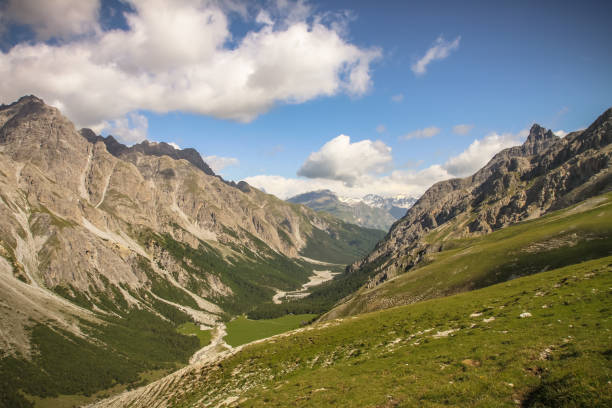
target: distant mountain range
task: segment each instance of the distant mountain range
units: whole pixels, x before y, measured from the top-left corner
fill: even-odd
[[[406,214],[406,211],[416,202],[416,198],[400,195],[394,197],[386,198],[373,194],[369,194],[361,198],[347,198],[341,197],[332,191],[327,189],[308,192],[298,195],[288,199],[288,202],[306,205],[316,211],[325,211],[347,222],[359,225],[359,226],[387,231],[393,223]]]

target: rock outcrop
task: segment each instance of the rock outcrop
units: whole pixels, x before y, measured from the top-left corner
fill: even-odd
[[[484,234],[520,221],[538,217],[549,211],[559,209],[612,189],[611,161],[612,157],[612,109],[608,109],[587,129],[573,132],[562,138],[536,124],[532,126],[528,137],[524,144],[501,151],[485,166],[470,177],[439,182],[427,190],[402,219],[395,223],[384,240],[379,243],[371,254],[350,267],[354,271],[369,267],[377,272],[368,285],[372,287],[409,270],[420,262],[427,253],[440,251],[447,240]]]

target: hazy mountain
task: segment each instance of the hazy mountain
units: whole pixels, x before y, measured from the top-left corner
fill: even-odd
[[[386,209],[391,215],[397,219],[402,218],[406,213],[406,212],[417,200],[417,198],[400,195],[393,197],[384,198],[378,195],[373,194],[369,194],[363,197],[362,201],[371,207],[382,208]]]
[[[317,211],[325,211],[345,221],[368,228],[373,228],[387,231],[393,223],[404,215],[407,210],[416,200],[415,198],[400,196],[392,198],[385,198],[373,194],[369,194],[360,199],[339,197],[337,194],[329,190],[319,190],[301,194],[288,199],[289,202],[303,204]]]
[[[0,107],[0,279],[2,348],[5,358],[0,364],[0,373],[7,373],[20,364],[32,374],[25,378],[7,377],[19,382],[13,387],[40,396],[98,390],[110,386],[109,378],[123,378],[123,382],[138,379],[137,372],[156,365],[168,367],[187,358],[198,346],[174,331],[174,325],[187,321],[209,325],[270,300],[275,289],[292,290],[309,280],[314,266],[300,257],[347,264],[367,253],[384,234],[379,231],[364,229],[302,206],[287,203],[242,183],[230,185],[214,174],[194,149],[177,150],[164,143],[143,143],[127,148],[112,138],[98,137],[88,130],[77,131],[68,119],[36,97],[30,96]],[[72,358],[59,365],[52,362],[58,349],[79,345]],[[140,353],[148,348],[157,352]],[[81,370],[95,370],[96,375]]]

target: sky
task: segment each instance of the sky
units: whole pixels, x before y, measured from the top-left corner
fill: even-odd
[[[23,95],[34,94],[59,109],[79,127],[87,127],[131,145],[147,139],[171,143],[177,148],[194,147],[217,173],[230,180],[244,180],[284,199],[303,192],[326,188],[346,197],[359,198],[366,194],[418,196],[435,182],[454,177],[466,177],[482,167],[497,151],[523,142],[533,122],[551,129],[559,135],[586,127],[612,104],[612,23],[612,1],[410,1],[171,0],[0,0],[0,103],[9,104]]]

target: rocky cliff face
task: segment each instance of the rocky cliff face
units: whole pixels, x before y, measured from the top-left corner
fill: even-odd
[[[293,289],[306,281],[313,268],[300,258],[300,253],[312,239],[314,228],[338,238],[345,224],[330,216],[318,214],[303,206],[289,204],[241,183],[228,183],[216,176],[194,149],[177,150],[163,143],[155,144],[146,142],[127,148],[111,137],[102,138],[87,130],[77,131],[68,119],[36,97],[30,96],[0,108],[0,279],[2,350],[28,352],[27,327],[38,322],[52,323],[79,334],[77,318],[95,320],[98,314],[112,314],[128,308],[145,309],[163,315],[160,304],[185,312],[196,322],[211,325],[225,312],[238,312],[272,297],[273,288]],[[359,232],[350,239],[360,240]]]
[[[368,285],[374,286],[417,265],[427,253],[439,251],[449,239],[485,234],[523,220],[536,218],[549,211],[565,207],[612,188],[611,160],[612,156],[612,108],[605,112],[587,129],[571,133],[563,138],[556,137],[552,132],[534,124],[524,145],[502,150],[487,165],[470,177],[439,182],[426,191],[401,220],[394,224],[386,238],[378,244],[374,251],[364,259],[350,266],[353,271],[365,268],[373,269],[377,273]]]

